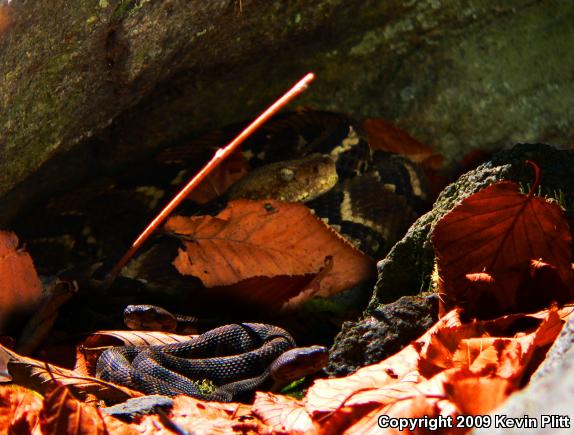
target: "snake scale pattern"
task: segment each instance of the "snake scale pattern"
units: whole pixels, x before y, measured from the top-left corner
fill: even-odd
[[[172,344],[145,346],[120,346],[105,350],[98,360],[95,375],[103,380],[130,387],[148,394],[159,394],[169,396],[184,394],[200,399],[229,402],[242,393],[253,391],[267,382],[272,382],[272,388],[276,390],[292,381],[319,370],[327,363],[328,355],[326,348],[319,346],[296,348],[293,338],[284,330],[276,326],[253,323],[223,325],[187,341]],[[214,392],[203,393],[193,381],[202,381],[208,379],[217,386]]]
[[[238,197],[258,198],[266,196],[274,198],[304,202],[317,215],[366,253],[376,259],[382,258],[416,218],[428,207],[429,191],[424,175],[416,164],[399,155],[371,149],[359,125],[346,115],[330,112],[306,110],[277,115],[242,146],[242,152],[254,171],[246,177],[251,187],[245,187],[246,181],[241,179],[239,188],[233,188],[217,202],[218,207],[206,208],[213,213],[219,211],[226,200]],[[101,176],[74,190],[51,196],[47,201],[23,212],[14,223],[14,230],[26,244],[41,274],[51,275],[81,262],[114,257],[125,250],[138,233],[186,180],[190,179],[217,147],[229,142],[241,128],[243,124],[225,128],[163,149],[152,156],[111,175]],[[190,200],[176,212],[182,214],[198,213],[197,207]]]

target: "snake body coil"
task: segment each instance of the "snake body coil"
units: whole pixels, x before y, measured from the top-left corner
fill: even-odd
[[[316,371],[326,364],[328,353],[324,347],[295,348],[295,341],[285,330],[271,325],[252,323],[226,325],[212,330],[187,341],[173,344],[145,346],[126,346],[110,348],[101,355],[97,362],[96,375],[100,379],[127,386],[148,394],[159,394],[171,396],[184,394],[205,400],[230,401],[237,395],[257,388],[271,380],[276,389],[311,372]],[[208,379],[218,387],[213,393],[202,393],[192,381],[200,381]]]

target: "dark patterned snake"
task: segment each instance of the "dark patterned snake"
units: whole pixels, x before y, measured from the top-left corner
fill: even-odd
[[[277,115],[242,146],[242,156],[253,170],[234,186],[218,202],[219,207],[198,211],[215,215],[231,199],[242,198],[255,199],[270,198],[304,203],[317,215],[364,252],[376,259],[381,259],[429,204],[428,184],[420,168],[406,157],[378,150],[372,150],[360,126],[348,116],[331,112],[307,110]],[[201,163],[213,153],[213,149],[227,143],[242,126],[227,127],[179,145],[163,148],[150,159],[133,164],[113,176],[103,177],[64,194],[51,196],[49,201],[23,213],[14,223],[15,229],[31,253],[40,272],[49,275],[83,261],[115,256],[125,248],[181,185],[201,168]],[[190,202],[178,210],[179,214],[198,214],[197,205]]]
[[[293,339],[286,331],[276,326],[254,323],[242,323],[221,326],[184,342],[163,345],[115,347],[105,350],[97,361],[96,376],[100,379],[127,386],[145,393],[172,396],[183,394],[204,400],[228,402],[243,393],[252,391],[268,383],[274,391],[295,380],[319,370],[327,363],[328,353],[326,348],[319,346],[297,348]],[[213,393],[205,393],[199,390],[194,381],[209,380],[217,386]]]
[[[238,198],[259,199],[269,198],[301,202],[358,248],[375,259],[382,258],[429,203],[428,188],[420,168],[403,156],[371,149],[358,124],[345,115],[328,112],[309,110],[278,115],[257,132],[243,147],[243,156],[253,170],[221,196],[206,213],[216,213],[229,200]],[[40,271],[49,275],[82,260],[116,255],[135,238],[135,230],[143,227],[157,209],[176,188],[200,168],[197,151],[227,143],[238,130],[232,126],[182,146],[168,147],[160,151],[146,164],[132,164],[128,170],[58,197],[19,217],[16,229],[28,246]],[[185,343],[144,348],[122,347],[104,351],[97,365],[97,376],[146,392],[173,395],[182,393],[212,400],[230,400],[242,392],[252,390],[270,381],[278,385],[287,382],[306,368],[313,370],[327,359],[325,348],[296,349],[292,338],[282,329],[267,325],[245,323],[217,328]],[[156,278],[154,264],[171,264],[171,260],[152,258],[152,263],[143,263],[136,275],[152,287]],[[218,387],[214,393],[202,394],[188,378],[211,379]],[[178,212],[184,214],[191,206],[192,213],[197,213],[196,203],[182,206]],[[159,287],[165,274],[160,272]],[[172,369],[184,369],[179,374]]]

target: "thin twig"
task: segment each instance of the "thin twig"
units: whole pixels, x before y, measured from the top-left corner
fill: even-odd
[[[243,142],[270,118],[274,115],[296,96],[303,92],[314,78],[314,73],[308,73],[279,99],[268,108],[257,118],[250,124],[231,142],[226,146],[217,150],[214,156],[188,183],[168,204],[141,233],[126,252],[107,275],[103,283],[106,288],[111,285],[124,267],[148,238],[166,219],[174,210],[191,192],[199,184],[226,158]]]

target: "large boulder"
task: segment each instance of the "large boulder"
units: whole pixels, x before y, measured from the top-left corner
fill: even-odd
[[[0,5],[0,189],[1,225],[6,225],[22,205],[38,194],[46,195],[72,181],[129,164],[151,148],[179,140],[206,129],[249,118],[264,108],[274,97],[309,70],[317,72],[317,82],[298,103],[345,112],[358,116],[385,117],[445,154],[450,161],[466,153],[468,147],[498,148],[512,141],[527,140],[569,141],[573,125],[572,56],[574,5],[566,1],[534,2],[523,0],[423,1],[325,0],[318,2],[251,0],[160,1],[105,0],[34,2],[1,0]]]

